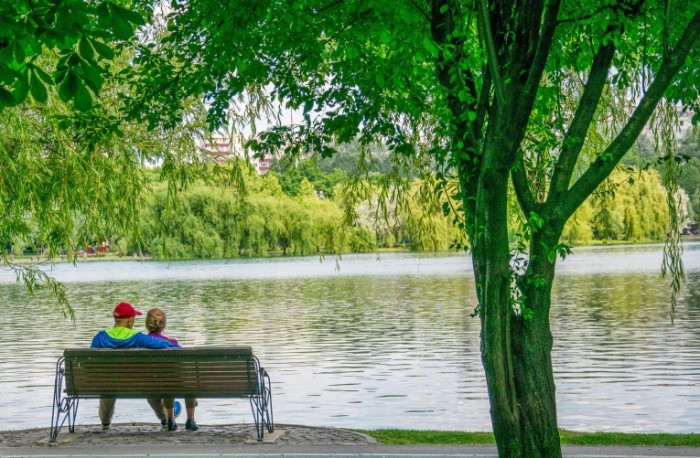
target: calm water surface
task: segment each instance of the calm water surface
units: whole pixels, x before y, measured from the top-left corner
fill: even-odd
[[[0,306],[6,314],[0,325],[0,430],[49,426],[55,364],[64,347],[88,346],[94,333],[112,325],[111,310],[118,301],[128,300],[144,311],[155,305],[168,311],[168,333],[184,346],[250,344],[272,376],[276,422],[338,427],[490,430],[485,383],[479,355],[479,321],[469,316],[476,302],[470,261],[467,255],[346,255],[342,260],[307,258],[162,263],[126,261],[55,265],[52,275],[65,283],[77,316],[75,325],[64,318],[49,295],[30,296],[9,272],[0,270]],[[684,256],[687,277],[673,325],[669,319],[669,283],[658,276],[662,257],[661,246],[581,248],[559,265],[554,291],[552,319],[555,338],[554,359],[560,427],[583,431],[700,432],[700,244],[686,244]],[[204,425],[251,421],[249,406],[244,400],[201,400],[196,419]],[[144,400],[119,400],[114,422],[156,420]],[[97,423],[97,401],[81,401],[77,423]]]

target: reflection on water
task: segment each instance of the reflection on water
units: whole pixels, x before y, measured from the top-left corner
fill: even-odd
[[[49,425],[55,361],[64,347],[87,346],[95,332],[111,325],[111,307],[124,299],[144,309],[161,306],[169,312],[168,332],[185,346],[250,344],[272,376],[276,420],[282,423],[345,427],[490,430],[484,376],[479,357],[479,321],[469,316],[476,302],[469,260],[465,255],[429,256],[399,255],[343,257],[338,270],[334,259],[298,258],[239,261],[166,263],[111,262],[56,266],[54,275],[65,282],[76,311],[76,327],[62,317],[48,295],[29,296],[25,289],[0,275],[0,305],[7,315],[0,325],[0,384],[3,394],[0,409],[0,429],[14,429]],[[659,279],[660,246],[579,249],[560,266],[553,299],[554,360],[561,427],[579,430],[697,432],[700,421],[700,285],[700,244],[686,246],[685,259],[688,282],[679,301],[675,324],[669,323],[669,284]],[[240,400],[201,400],[197,415],[201,424],[251,422],[248,404]],[[114,421],[153,421],[152,413],[143,400],[119,400]],[[96,401],[81,401],[78,423],[97,423]]]

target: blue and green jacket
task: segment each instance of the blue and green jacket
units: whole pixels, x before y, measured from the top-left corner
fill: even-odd
[[[121,348],[145,348],[158,349],[174,347],[180,347],[176,343],[174,344],[165,339],[149,336],[135,330],[124,327],[116,326],[116,327],[98,332],[93,339],[90,348],[108,348],[112,349]]]

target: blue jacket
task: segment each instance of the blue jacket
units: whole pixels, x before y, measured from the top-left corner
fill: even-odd
[[[145,348],[158,349],[176,347],[180,345],[174,344],[165,339],[149,336],[133,330],[126,330],[129,328],[121,328],[117,327],[106,331],[101,331],[96,334],[92,341],[90,348],[108,348],[112,349],[121,348]]]

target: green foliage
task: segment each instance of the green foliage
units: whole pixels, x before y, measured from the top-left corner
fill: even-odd
[[[342,226],[343,203],[317,196],[308,180],[303,181],[308,192],[292,197],[282,192],[275,174],[258,175],[248,169],[242,177],[247,189],[245,197],[224,182],[212,181],[205,183],[196,181],[172,196],[166,183],[160,184],[160,173],[146,169],[155,187],[153,195],[144,202],[141,247],[135,239],[120,238],[118,249],[124,253],[144,250],[156,258],[183,259],[231,258],[283,254],[303,255],[353,252],[360,253],[372,252],[378,249],[402,247],[414,251],[445,251],[461,235],[443,212],[444,196],[434,190],[435,179],[414,180],[403,204],[396,199],[402,194],[396,193],[381,206],[378,202],[382,187],[369,185],[369,198],[356,204],[358,215],[355,226]],[[626,173],[620,170],[612,177],[619,182],[610,205],[610,213],[615,215],[646,214],[632,222],[620,219],[620,232],[613,235],[613,239],[633,242],[662,240],[667,222],[665,207],[662,203],[663,191],[658,174],[648,171],[639,172],[634,185],[630,184]],[[586,202],[567,226],[562,238],[578,244],[591,243],[600,211],[594,213],[590,203]],[[539,217],[531,215],[518,238],[526,242],[544,224]],[[566,257],[568,246],[559,244],[550,249],[549,256]],[[526,245],[520,244],[521,257],[515,257],[523,273],[528,266],[523,255]],[[631,233],[639,234],[636,239],[626,238]],[[520,299],[518,308],[524,307]],[[182,172],[189,176],[193,172]]]
[[[115,56],[114,44],[126,42],[134,36],[135,27],[144,24],[144,15],[148,17],[148,11],[139,11],[128,9],[113,1],[87,2],[83,0],[65,0],[59,3],[49,0],[17,1],[5,1],[0,11],[0,22],[3,26],[0,32],[0,110],[20,104],[30,95],[37,102],[46,103],[54,87],[60,100],[72,106],[75,110],[86,111],[90,109],[103,86],[109,63]],[[50,66],[45,66],[42,57],[48,52],[54,57]]]
[[[169,182],[161,182],[162,172],[145,168],[142,173],[150,177],[142,190],[152,191],[144,201],[138,238],[119,231],[113,235],[118,241],[118,250],[125,254],[145,252],[157,258],[177,259],[208,258],[233,258],[241,256],[262,256],[278,254],[308,255],[353,252],[371,252],[381,248],[401,247],[418,251],[445,251],[459,234],[442,211],[442,200],[436,200],[437,193],[433,192],[434,180],[415,180],[408,194],[395,193],[380,202],[381,186],[370,186],[367,201],[356,203],[362,216],[353,227],[343,225],[343,202],[318,196],[308,179],[302,179],[304,191],[293,198],[282,192],[275,174],[258,175],[247,167],[239,177],[245,189],[244,194],[229,185],[230,164],[219,165],[207,175],[197,171],[201,165],[194,164],[184,168],[178,173],[188,178],[187,186],[173,190]],[[385,212],[389,219],[376,217],[377,212]]]
[[[163,186],[156,188],[143,218],[144,248],[153,255],[162,258],[233,258],[243,256],[262,256],[272,253],[303,255],[332,253],[348,251],[343,231],[337,230],[342,212],[330,201],[318,198],[312,193],[297,199],[282,195],[270,195],[267,189],[259,193],[251,194],[245,199],[225,187],[198,183],[185,190],[181,190],[173,201]],[[261,179],[269,184],[271,179]]]
[[[611,176],[608,182],[582,205],[567,223],[562,234],[562,238],[577,244],[586,244],[595,239],[602,241],[612,240],[633,242],[652,241],[664,241],[667,236],[669,224],[668,208],[665,202],[665,191],[658,173],[654,170],[628,171],[618,169]]]
[[[288,195],[294,197],[298,195],[301,191],[301,184],[303,180],[307,180],[320,195],[330,198],[334,197],[334,189],[336,185],[341,184],[347,181],[347,175],[345,171],[335,168],[327,172],[322,171],[319,167],[317,158],[315,156],[309,159],[298,161],[297,165],[285,165],[284,161],[277,160],[273,160],[271,166],[271,171],[266,174],[276,177],[283,191]]]
[[[54,257],[60,249],[74,255],[74,250],[86,241],[109,236],[114,231],[125,231],[133,226],[143,183],[141,171],[134,162],[133,151],[117,137],[108,135],[101,137],[100,150],[94,150],[82,144],[75,130],[62,128],[56,116],[62,114],[60,107],[46,109],[28,104],[13,108],[7,108],[0,113],[0,124],[3,134],[0,138],[0,159],[7,174],[0,184],[0,203],[3,207],[5,216],[0,227],[0,239],[4,243],[11,242],[45,246],[49,256]]]
[[[443,213],[444,205],[448,205],[448,197],[436,191],[435,187],[437,183],[432,176],[423,176],[422,179],[413,181],[404,214],[404,229],[399,236],[401,240],[407,240],[412,250],[429,252],[434,251],[444,251],[450,248],[461,236],[459,230],[453,225],[451,219]]]
[[[691,135],[687,135],[680,139],[680,144],[676,153],[677,161],[677,173],[676,181],[680,189],[684,190],[688,197],[687,215],[686,219],[690,221],[697,221],[697,216],[700,212],[700,147],[696,138]],[[658,153],[649,139],[643,136],[623,159],[622,164],[633,167],[642,168],[652,168],[660,174],[664,172],[666,161],[658,157]]]
[[[163,160],[164,166],[178,161],[195,163],[194,133],[197,129],[196,107],[192,110],[191,123],[167,133],[161,130],[148,132],[143,125],[128,122],[117,117],[121,88],[112,77],[104,79],[101,88],[100,105],[83,112],[77,112],[76,100],[63,101],[60,97],[49,97],[44,104],[29,99],[17,106],[0,109],[0,160],[4,171],[0,186],[0,204],[5,215],[0,221],[0,239],[3,261],[15,271],[19,278],[30,278],[36,285],[51,288],[66,313],[73,314],[61,285],[48,276],[36,275],[31,265],[12,262],[28,246],[39,259],[52,261],[60,257],[75,260],[78,250],[97,240],[112,240],[127,235],[131,242],[120,242],[119,250],[140,251],[139,221],[148,172],[142,165],[154,160]],[[111,53],[110,76],[129,66],[128,55]],[[48,50],[33,61],[48,70],[56,59]],[[121,14],[119,7],[114,7],[113,14]],[[194,171],[195,167],[190,164],[186,170]],[[82,83],[77,80],[78,94]]]
[[[376,235],[367,227],[359,227],[353,231],[349,241],[349,245],[352,252],[357,253],[369,253],[377,250],[377,244]]]

